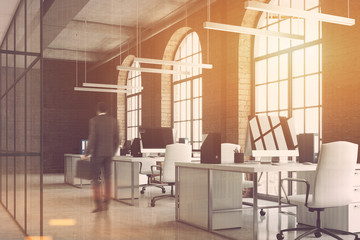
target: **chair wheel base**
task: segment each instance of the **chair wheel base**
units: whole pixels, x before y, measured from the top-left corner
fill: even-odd
[[[321,232],[315,232],[314,234],[316,238],[320,238],[322,236]]]
[[[151,207],[155,207],[155,202],[153,201],[151,201]]]
[[[284,238],[283,234],[279,233],[276,235],[277,240],[283,240]]]
[[[164,187],[162,190],[162,193],[166,193],[166,189]]]
[[[143,194],[144,194],[144,190],[141,190],[140,193]]]

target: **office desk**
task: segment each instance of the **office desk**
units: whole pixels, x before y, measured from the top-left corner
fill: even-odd
[[[139,173],[140,166],[140,162],[142,162],[144,167],[148,166],[149,170],[151,165],[155,165],[156,161],[163,161],[163,158],[146,158],[126,156],[114,156],[112,162],[112,179],[111,177],[112,186],[111,197],[115,200],[131,205],[134,205],[134,200],[139,197],[139,193],[138,189],[142,179]],[[81,154],[64,154],[64,183],[80,188],[85,184],[90,185],[92,180],[86,180],[80,179],[75,177],[76,169],[76,165],[77,161],[81,161]],[[127,200],[132,201],[129,204]]]
[[[307,165],[296,163],[283,163],[276,165],[255,163],[229,164],[210,164],[188,163],[175,163],[176,169],[176,220],[211,231],[218,229],[241,227],[241,224],[233,224],[237,221],[241,221],[241,211],[244,210],[241,202],[237,203],[231,200],[242,201],[242,197],[239,197],[239,192],[242,192],[241,183],[242,179],[240,174],[238,178],[233,175],[237,173],[253,174],[253,239],[257,239],[258,233],[258,227],[257,216],[259,207],[258,204],[258,174],[262,172],[279,172],[279,177],[281,177],[281,172],[291,172],[312,171],[316,171],[316,164],[311,165]],[[215,180],[221,179],[223,185],[223,189],[227,189],[224,194],[229,204],[220,208],[213,203],[218,201],[218,190],[214,191],[214,187],[217,189]],[[283,207],[288,205],[281,204],[281,191],[279,191],[279,205],[275,207]],[[215,178],[219,173],[224,175],[220,178]],[[261,206],[261,208],[271,208],[275,206]]]

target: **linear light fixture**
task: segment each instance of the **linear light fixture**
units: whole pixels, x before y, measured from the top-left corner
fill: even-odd
[[[119,89],[134,89],[141,90],[144,88],[141,86],[134,86],[118,85],[106,84],[90,83],[83,83],[83,86],[86,87],[98,87],[102,88]]]
[[[141,68],[135,67],[121,66],[117,66],[117,70],[122,71],[136,71],[143,72],[154,73],[171,74],[182,74],[189,75],[189,72],[185,71],[180,71],[165,69],[150,68],[146,68],[140,67]]]
[[[97,88],[78,87],[74,87],[75,92],[76,91],[80,91],[95,92],[99,92],[116,93],[128,93],[128,91],[127,90],[113,89]]]
[[[262,3],[257,1],[246,1],[245,4],[245,9],[255,10],[260,11],[278,14],[282,15],[302,18],[312,20],[317,20],[319,21],[332,23],[350,26],[353,26],[355,23],[355,19],[326,14],[313,12],[292,8],[285,7],[269,4]]]
[[[144,58],[135,58],[134,61],[137,62],[142,63],[157,64],[170,65],[177,66],[181,66],[198,67],[208,69],[212,69],[212,64],[207,64],[193,63],[185,62],[173,61],[156,59]]]
[[[241,33],[253,35],[258,35],[270,37],[287,38],[297,39],[300,40],[304,40],[304,36],[278,32],[272,31],[263,30],[261,29],[251,28],[239,26],[224,24],[206,21],[203,25],[204,28],[207,29],[223,31],[237,33]]]

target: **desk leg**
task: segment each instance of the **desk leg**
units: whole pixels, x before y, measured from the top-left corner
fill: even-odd
[[[131,205],[134,206],[134,162],[131,162]]]
[[[278,174],[278,180],[279,178],[278,185],[278,203],[279,207],[278,209],[279,213],[280,213],[282,209],[281,208],[281,194],[282,190],[281,186],[281,182],[282,176],[280,171]]]
[[[175,166],[175,216],[176,220],[179,220],[179,195],[180,191],[179,182],[179,175],[178,170],[179,172],[179,167],[177,166]]]
[[[258,209],[258,198],[257,200],[258,194],[258,184],[257,180],[258,178],[257,173],[253,173],[253,239],[257,239],[258,235],[258,223],[257,219]]]
[[[114,170],[113,180],[114,184],[113,184],[114,186],[113,187],[114,195],[113,193],[114,199],[118,199],[117,194],[118,196],[117,191],[118,188],[117,183],[117,165],[116,161],[113,161],[113,172]]]
[[[213,223],[212,219],[213,211],[213,201],[212,203],[213,197],[213,170],[208,170],[208,229],[210,232],[213,231]]]

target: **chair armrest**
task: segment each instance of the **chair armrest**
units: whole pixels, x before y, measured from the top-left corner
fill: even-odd
[[[310,183],[304,179],[290,178],[285,178],[281,180],[281,187],[284,193],[288,203],[289,203],[289,200],[287,195],[283,186],[283,181],[287,181],[291,182],[293,181],[303,183],[307,184],[306,185],[306,193],[305,206],[307,207],[308,202],[308,198],[310,189]]]
[[[154,168],[160,168],[160,181],[161,183],[162,171],[162,167],[159,165],[151,165],[151,170],[153,177],[155,175],[154,172]]]
[[[139,173],[143,172],[142,171],[142,162],[140,160],[139,164],[140,162]]]

